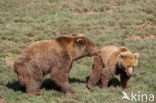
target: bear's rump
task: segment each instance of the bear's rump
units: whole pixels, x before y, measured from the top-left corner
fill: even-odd
[[[26,65],[25,66],[26,63],[25,62],[21,62],[15,61],[14,66],[14,71],[16,72],[21,84],[24,85],[28,82],[29,79],[30,81],[30,72]],[[19,59],[18,58],[18,60],[19,60]]]

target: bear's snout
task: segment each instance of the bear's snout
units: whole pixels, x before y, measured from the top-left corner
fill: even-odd
[[[94,47],[93,51],[92,52],[93,56],[98,56],[100,54],[101,50],[98,49],[100,48]]]
[[[129,77],[131,77],[133,72],[133,68],[128,68],[127,75]]]
[[[130,77],[133,75],[128,73],[127,72],[127,76]]]

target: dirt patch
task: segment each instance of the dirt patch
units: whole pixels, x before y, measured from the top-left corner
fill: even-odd
[[[139,28],[143,28],[147,27],[156,29],[156,26],[151,24],[140,24],[135,27]]]
[[[77,15],[82,13],[77,12],[73,12],[73,15]]]
[[[38,37],[36,36],[29,36],[28,38],[32,39],[36,39]]]
[[[154,35],[150,35],[143,37],[137,35],[126,38],[126,40],[145,40],[152,39],[156,39],[156,34],[152,34]]]
[[[83,13],[78,12],[74,12],[73,15],[78,15],[83,14],[90,15],[97,14],[99,13],[93,10],[88,10],[90,11],[87,11]]]
[[[83,14],[90,15],[97,14],[101,13],[94,10],[90,10],[88,11],[87,11],[83,13],[77,12],[73,12],[73,15],[78,15]],[[106,11],[106,12],[110,14],[113,13],[115,9],[120,7],[121,6],[113,5],[110,9]]]
[[[114,10],[112,9],[105,11],[110,14],[114,12]]]
[[[4,103],[5,101],[5,99],[4,98],[0,98],[0,103]]]
[[[96,14],[99,13],[93,10],[91,10],[84,13],[88,15]]]
[[[35,36],[33,36],[29,38],[35,39],[38,37]]]
[[[145,39],[156,39],[156,33],[155,35],[150,35],[143,38]]]
[[[106,11],[107,13],[112,14],[116,8],[119,8],[121,6],[113,5],[110,9]]]
[[[136,30],[136,32],[140,32],[144,30],[146,27],[152,29],[156,29],[156,26],[151,24],[146,24],[142,23],[144,24],[140,24],[135,27],[139,30]]]
[[[56,32],[57,35],[61,35],[61,33],[60,32]]]
[[[138,35],[134,36],[132,36],[125,39],[127,40],[142,40],[141,36],[136,36]]]
[[[145,26],[146,24],[140,24],[135,27],[140,28],[146,27]]]
[[[115,9],[120,7],[121,6],[115,5],[113,5],[112,8]]]
[[[156,26],[151,24],[147,24],[147,27],[151,28],[156,29]]]
[[[13,65],[14,61],[13,61],[12,57],[6,56],[5,59],[7,65]]]
[[[147,14],[149,17],[152,17],[153,15],[154,14],[151,13]]]

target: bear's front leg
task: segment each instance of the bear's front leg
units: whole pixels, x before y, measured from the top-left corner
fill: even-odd
[[[127,74],[123,72],[123,73],[120,74],[120,77],[122,89],[124,91],[127,89],[129,81],[130,81],[131,77],[132,76],[127,76]]]
[[[66,73],[63,69],[59,69],[61,70],[57,70],[55,73],[51,73],[51,78],[61,89],[64,93],[70,93],[74,94],[76,92],[74,91],[73,91],[69,83],[68,78],[68,73]]]
[[[102,68],[99,68],[95,66],[93,66],[93,69],[91,73],[90,77],[86,86],[88,87],[86,88],[92,89],[99,81],[101,76],[101,72]]]
[[[94,63],[92,68],[93,68],[91,72],[91,73],[90,77],[86,86],[88,87],[86,88],[92,89],[99,81],[101,77],[102,67],[103,69],[103,64],[100,56],[95,56],[94,59]]]
[[[42,81],[37,81],[33,79],[29,79],[31,80],[26,84],[26,93],[30,93],[35,95],[39,95],[39,90],[42,83]]]

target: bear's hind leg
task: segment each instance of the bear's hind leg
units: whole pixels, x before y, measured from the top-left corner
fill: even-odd
[[[51,78],[61,89],[64,93],[73,93],[74,94],[75,93],[72,89],[69,83],[68,78],[68,73],[66,73],[60,70],[56,71],[55,73],[51,73]]]
[[[108,84],[111,78],[112,77],[110,72],[108,68],[104,68],[102,71],[102,73],[100,81],[101,81],[100,88],[104,90],[108,87]]]
[[[38,81],[31,79],[26,85],[26,92],[29,93],[36,95],[39,95],[39,90],[41,86],[42,82],[43,81]]]

